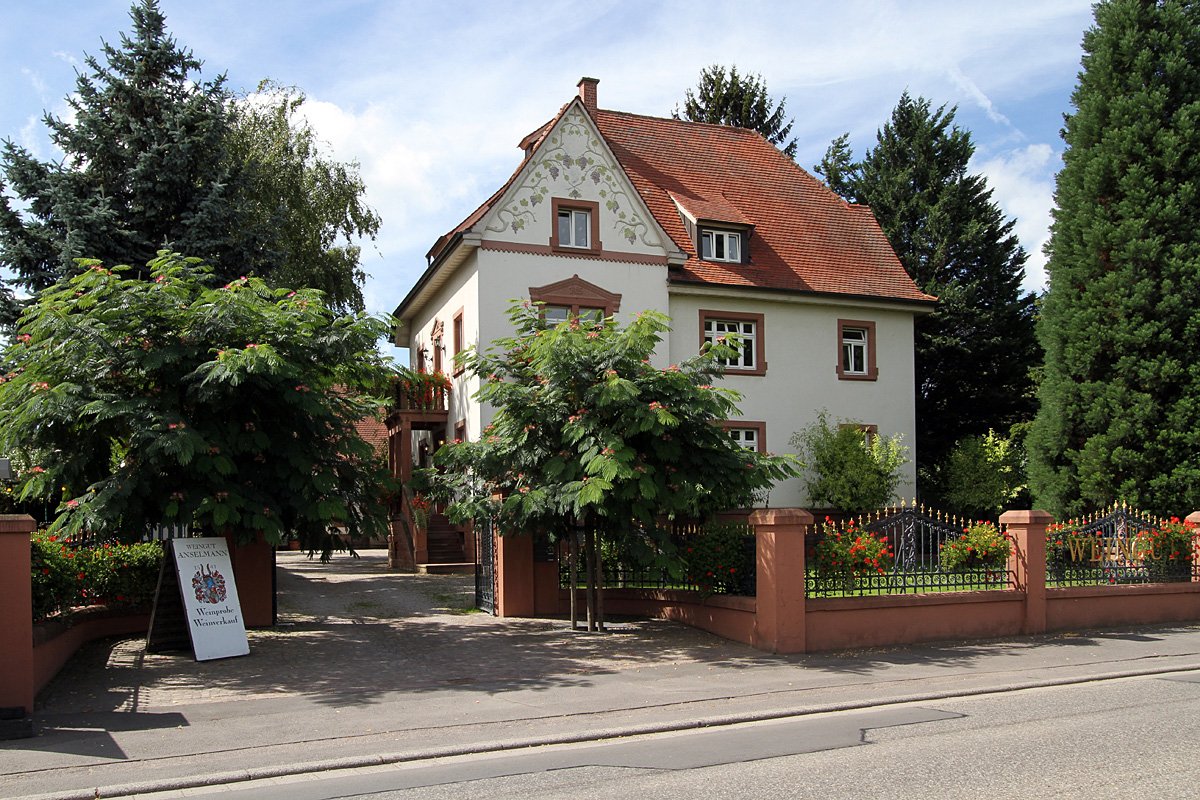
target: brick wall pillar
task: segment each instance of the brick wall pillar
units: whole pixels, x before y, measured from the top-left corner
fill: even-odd
[[[756,530],[756,616],[752,644],[758,649],[776,653],[800,653],[806,650],[805,535],[814,518],[806,509],[758,509],[750,515],[749,522]]]
[[[1046,529],[1053,521],[1053,516],[1042,510],[1015,510],[1006,512],[1000,516],[999,521],[1007,530],[1013,540],[1014,547],[1009,561],[1009,569],[1013,576],[1014,589],[1026,592],[1025,615],[1022,630],[1023,634],[1036,634],[1046,632]]]
[[[0,515],[0,721],[13,714],[27,715],[32,712],[35,698],[33,649],[30,534],[37,528],[34,519],[27,515]]]
[[[231,532],[224,536],[228,544],[244,623],[247,628],[273,627],[275,623],[275,549],[268,545],[260,532],[254,542],[239,545]]]
[[[532,617],[536,609],[533,548],[533,536],[524,534],[497,535],[495,542],[496,615],[500,617]]]

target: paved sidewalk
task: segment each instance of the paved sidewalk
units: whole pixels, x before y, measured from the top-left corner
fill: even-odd
[[[106,797],[310,771],[626,733],[666,730],[791,714],[1200,667],[1200,625],[802,656],[772,656],[686,627],[659,621],[623,622],[609,636],[572,632],[564,621],[498,619],[466,612],[473,596],[470,578],[391,574],[382,552],[368,551],[357,562],[342,555],[326,566],[289,552],[279,554],[280,627],[251,634],[250,656],[198,664],[186,655],[146,655],[141,639],[95,643],[82,651],[39,698],[36,739],[0,742],[0,798],[81,798]]]

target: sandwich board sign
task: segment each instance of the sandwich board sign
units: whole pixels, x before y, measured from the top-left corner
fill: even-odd
[[[179,648],[189,641],[196,661],[201,661],[247,655],[249,648],[227,541],[222,538],[182,538],[170,540],[169,550],[161,573],[152,616],[147,648],[150,653]],[[186,641],[179,628],[186,626]]]

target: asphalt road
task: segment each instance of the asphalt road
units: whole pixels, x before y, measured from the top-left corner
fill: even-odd
[[[726,798],[903,798],[907,800],[969,798],[1194,798],[1200,795],[1200,671],[1163,676],[1130,678],[813,715],[679,733],[624,738],[574,745],[546,747],[281,779],[145,797],[226,800],[326,800],[337,798],[404,800],[591,798],[642,800],[649,797]]]

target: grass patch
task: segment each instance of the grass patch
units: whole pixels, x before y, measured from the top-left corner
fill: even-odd
[[[380,609],[382,607],[380,603],[373,601],[365,600],[361,600],[350,603],[347,607],[347,611],[371,611]]]
[[[466,615],[482,612],[475,607],[473,594],[462,592],[433,592],[430,596],[437,609],[453,615]]]

